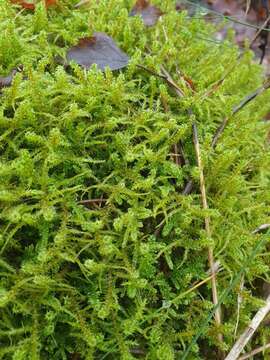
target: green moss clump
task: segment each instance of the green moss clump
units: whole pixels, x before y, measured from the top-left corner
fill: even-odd
[[[166,13],[154,28],[146,29],[139,17],[128,17],[132,1],[116,0],[91,1],[88,7],[74,10],[75,1],[61,1],[61,6],[46,11],[40,3],[34,12],[22,11],[5,0],[0,0],[0,74],[4,76],[15,66],[24,64],[24,75],[17,73],[11,87],[3,90],[0,99],[0,222],[1,226],[0,245],[0,326],[1,360],[128,359],[142,358],[165,360],[180,359],[212,308],[211,289],[209,283],[186,293],[194,284],[208,277],[207,247],[213,246],[216,260],[220,261],[223,269],[218,275],[218,293],[222,293],[247,261],[260,236],[250,234],[256,227],[269,221],[269,172],[270,166],[269,149],[265,143],[266,125],[262,120],[269,107],[269,92],[264,93],[231,119],[215,151],[211,151],[211,138],[224,117],[231,115],[232,108],[262,83],[262,69],[253,63],[252,54],[248,51],[238,60],[239,51],[229,40],[219,45],[210,41],[214,30],[204,22],[174,11],[173,1],[156,1]],[[87,73],[74,63],[68,71],[54,61],[82,36],[90,36],[94,31],[103,31],[114,38],[119,47],[128,53],[131,59],[127,69],[113,74],[109,69],[103,74],[94,67]],[[212,322],[204,335],[191,349],[189,359],[214,359],[217,347],[228,350],[233,343],[237,312],[238,286],[224,299],[222,327],[218,330]],[[260,280],[269,276],[269,261],[265,255],[266,245],[250,264],[244,279],[238,331],[242,331],[260,304],[255,288]],[[192,141],[191,123],[198,122],[210,211],[202,211],[196,161]],[[139,68],[138,63],[158,72],[163,64],[186,95],[181,99],[159,78]],[[172,147],[181,141],[188,163],[181,167],[171,160]],[[211,217],[212,239],[207,238],[204,228],[204,218],[207,213]],[[180,194],[191,176],[196,184],[190,196]],[[229,66],[232,70],[216,90],[204,96],[227,71]],[[269,330],[262,328],[251,346],[270,334]],[[84,207],[81,200],[106,199],[107,203],[97,202]],[[194,92],[181,77],[180,73],[193,80]],[[224,334],[224,345],[217,344],[217,330]]]

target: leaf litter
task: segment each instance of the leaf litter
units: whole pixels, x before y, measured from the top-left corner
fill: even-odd
[[[159,18],[163,14],[161,10],[157,7],[151,4],[150,1],[146,0],[137,0],[137,1],[129,14],[129,16],[133,16],[140,15],[143,21],[145,26],[154,26],[157,22]]]
[[[22,0],[9,0],[14,4],[19,5],[23,8],[29,10],[35,10],[36,6],[36,4],[35,3]],[[49,7],[57,4],[57,0],[45,0],[45,7],[47,8]]]
[[[69,63],[73,61],[81,66],[86,69],[89,69],[92,65],[96,64],[99,70],[104,71],[107,66],[112,70],[118,70],[123,68],[127,66],[129,61],[129,57],[117,46],[112,38],[106,34],[101,32],[95,32],[92,37],[86,37],[79,40],[78,44],[70,48],[67,52],[66,58]]]

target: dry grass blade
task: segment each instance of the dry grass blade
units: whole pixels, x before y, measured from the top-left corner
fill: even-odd
[[[252,232],[252,234],[256,234],[260,232],[262,232],[269,229],[270,228],[270,224],[266,223],[267,224],[263,224],[261,225]]]
[[[202,201],[203,209],[207,210],[208,206],[206,192],[204,175],[203,171],[203,167],[201,159],[200,145],[199,144],[197,127],[195,123],[193,125],[193,136],[197,162],[200,174],[200,186]],[[208,252],[208,259],[212,277],[211,279],[213,303],[215,307],[218,303],[217,285],[215,273],[215,264],[213,252],[213,248],[209,247]],[[208,237],[210,238],[211,236],[210,220],[209,216],[205,216],[205,229]],[[217,307],[215,314],[215,321],[218,328],[221,324],[221,312],[220,307]],[[221,333],[219,333],[218,336],[219,341],[222,342],[223,338]]]
[[[231,350],[225,359],[226,360],[236,360],[238,359],[240,354],[255,332],[267,314],[269,313],[270,309],[270,295],[269,295],[266,300],[265,305],[259,309],[246,329],[236,342]]]
[[[79,8],[85,5],[86,5],[90,4],[90,0],[83,0],[79,1],[76,5],[75,3],[74,8]]]
[[[223,270],[223,269],[218,261],[214,263],[214,273],[212,273],[213,269],[213,268],[208,270],[207,273],[208,277],[200,281],[196,281],[189,289],[182,293],[172,300],[172,303],[176,303],[179,299],[181,299],[185,296],[192,292],[204,284],[211,280],[212,280],[212,278],[216,276],[217,273]]]
[[[250,358],[257,354],[262,352],[268,349],[269,347],[270,349],[270,343],[267,344],[263,346],[261,346],[253,350],[249,353],[246,354],[239,357],[238,360],[245,360]]]
[[[234,333],[234,338],[236,338],[238,328],[240,317],[240,313],[241,305],[243,301],[243,299],[241,293],[243,291],[244,285],[244,276],[242,276],[240,283],[238,296],[237,299],[237,315],[235,328]]]
[[[251,0],[247,0],[246,7],[245,15],[246,17],[250,9],[251,5]]]

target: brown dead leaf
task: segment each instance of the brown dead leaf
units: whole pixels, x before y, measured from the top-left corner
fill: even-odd
[[[161,15],[163,14],[161,10],[157,7],[153,5],[151,5],[150,1],[146,0],[137,0],[129,15],[129,16],[133,16],[140,15],[146,27],[147,26],[151,26],[155,25]]]
[[[11,3],[19,5],[23,8],[26,9],[31,10],[35,10],[36,4],[34,3],[29,2],[22,0],[10,0],[11,2]],[[44,0],[45,4],[46,9],[47,8],[49,7],[57,4],[57,0]]]
[[[85,68],[88,69],[94,64],[96,64],[100,70],[104,71],[107,66],[112,70],[117,70],[123,68],[127,66],[129,61],[129,57],[121,50],[117,46],[112,38],[105,34],[106,33],[96,32],[92,37],[88,37],[80,39],[77,45],[70,48],[67,52],[67,59],[69,63],[73,61]]]

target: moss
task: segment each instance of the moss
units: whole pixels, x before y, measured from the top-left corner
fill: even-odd
[[[262,84],[262,69],[253,63],[251,53],[247,51],[238,61],[239,51],[229,40],[219,45],[211,41],[214,30],[204,22],[173,11],[173,1],[156,1],[166,13],[155,27],[146,30],[138,17],[127,17],[132,1],[110,0],[91,2],[90,7],[74,10],[75,1],[63,1],[59,7],[46,11],[40,3],[35,12],[21,11],[7,1],[0,0],[0,73],[5,76],[17,65],[24,64],[24,75],[17,73],[11,87],[3,90],[0,100],[0,171],[1,273],[0,317],[1,359],[74,359],[79,353],[80,359],[133,359],[141,356],[147,359],[179,359],[212,308],[210,285],[205,285],[182,296],[194,283],[207,277],[207,246],[213,245],[216,259],[220,261],[224,270],[218,276],[218,293],[229,287],[231,278],[242,269],[261,235],[250,234],[256,227],[269,221],[269,150],[265,142],[267,125],[261,120],[269,107],[269,91],[259,97],[231,119],[215,151],[210,148],[211,138],[223,118],[230,115],[232,107]],[[120,72],[100,72],[94,68],[86,72],[74,64],[67,71],[54,60],[60,56],[82,36],[91,36],[93,31],[103,31],[110,35],[131,58],[128,68]],[[245,296],[240,311],[240,332],[259,305],[254,287],[258,279],[269,277],[269,264],[266,245],[251,263],[246,276]],[[204,212],[201,208],[196,162],[192,141],[191,123],[195,118],[198,125],[204,165],[213,237],[208,239],[204,230]],[[223,301],[223,319],[224,349],[228,349],[234,341],[238,286]],[[215,324],[211,323],[202,339],[193,346],[189,359],[202,359],[218,347]],[[181,99],[159,78],[141,70],[139,63],[158,72],[164,65],[185,92]],[[190,164],[180,167],[171,160],[172,146],[181,141]],[[191,176],[195,182],[194,192],[187,197],[180,193]],[[221,85],[208,96],[204,96],[227,71],[229,66],[231,70]],[[108,201],[86,207],[80,201],[100,198]],[[194,82],[195,92],[179,77],[179,71]],[[262,329],[250,347],[267,335],[267,329]],[[162,231],[155,232],[161,223]]]

